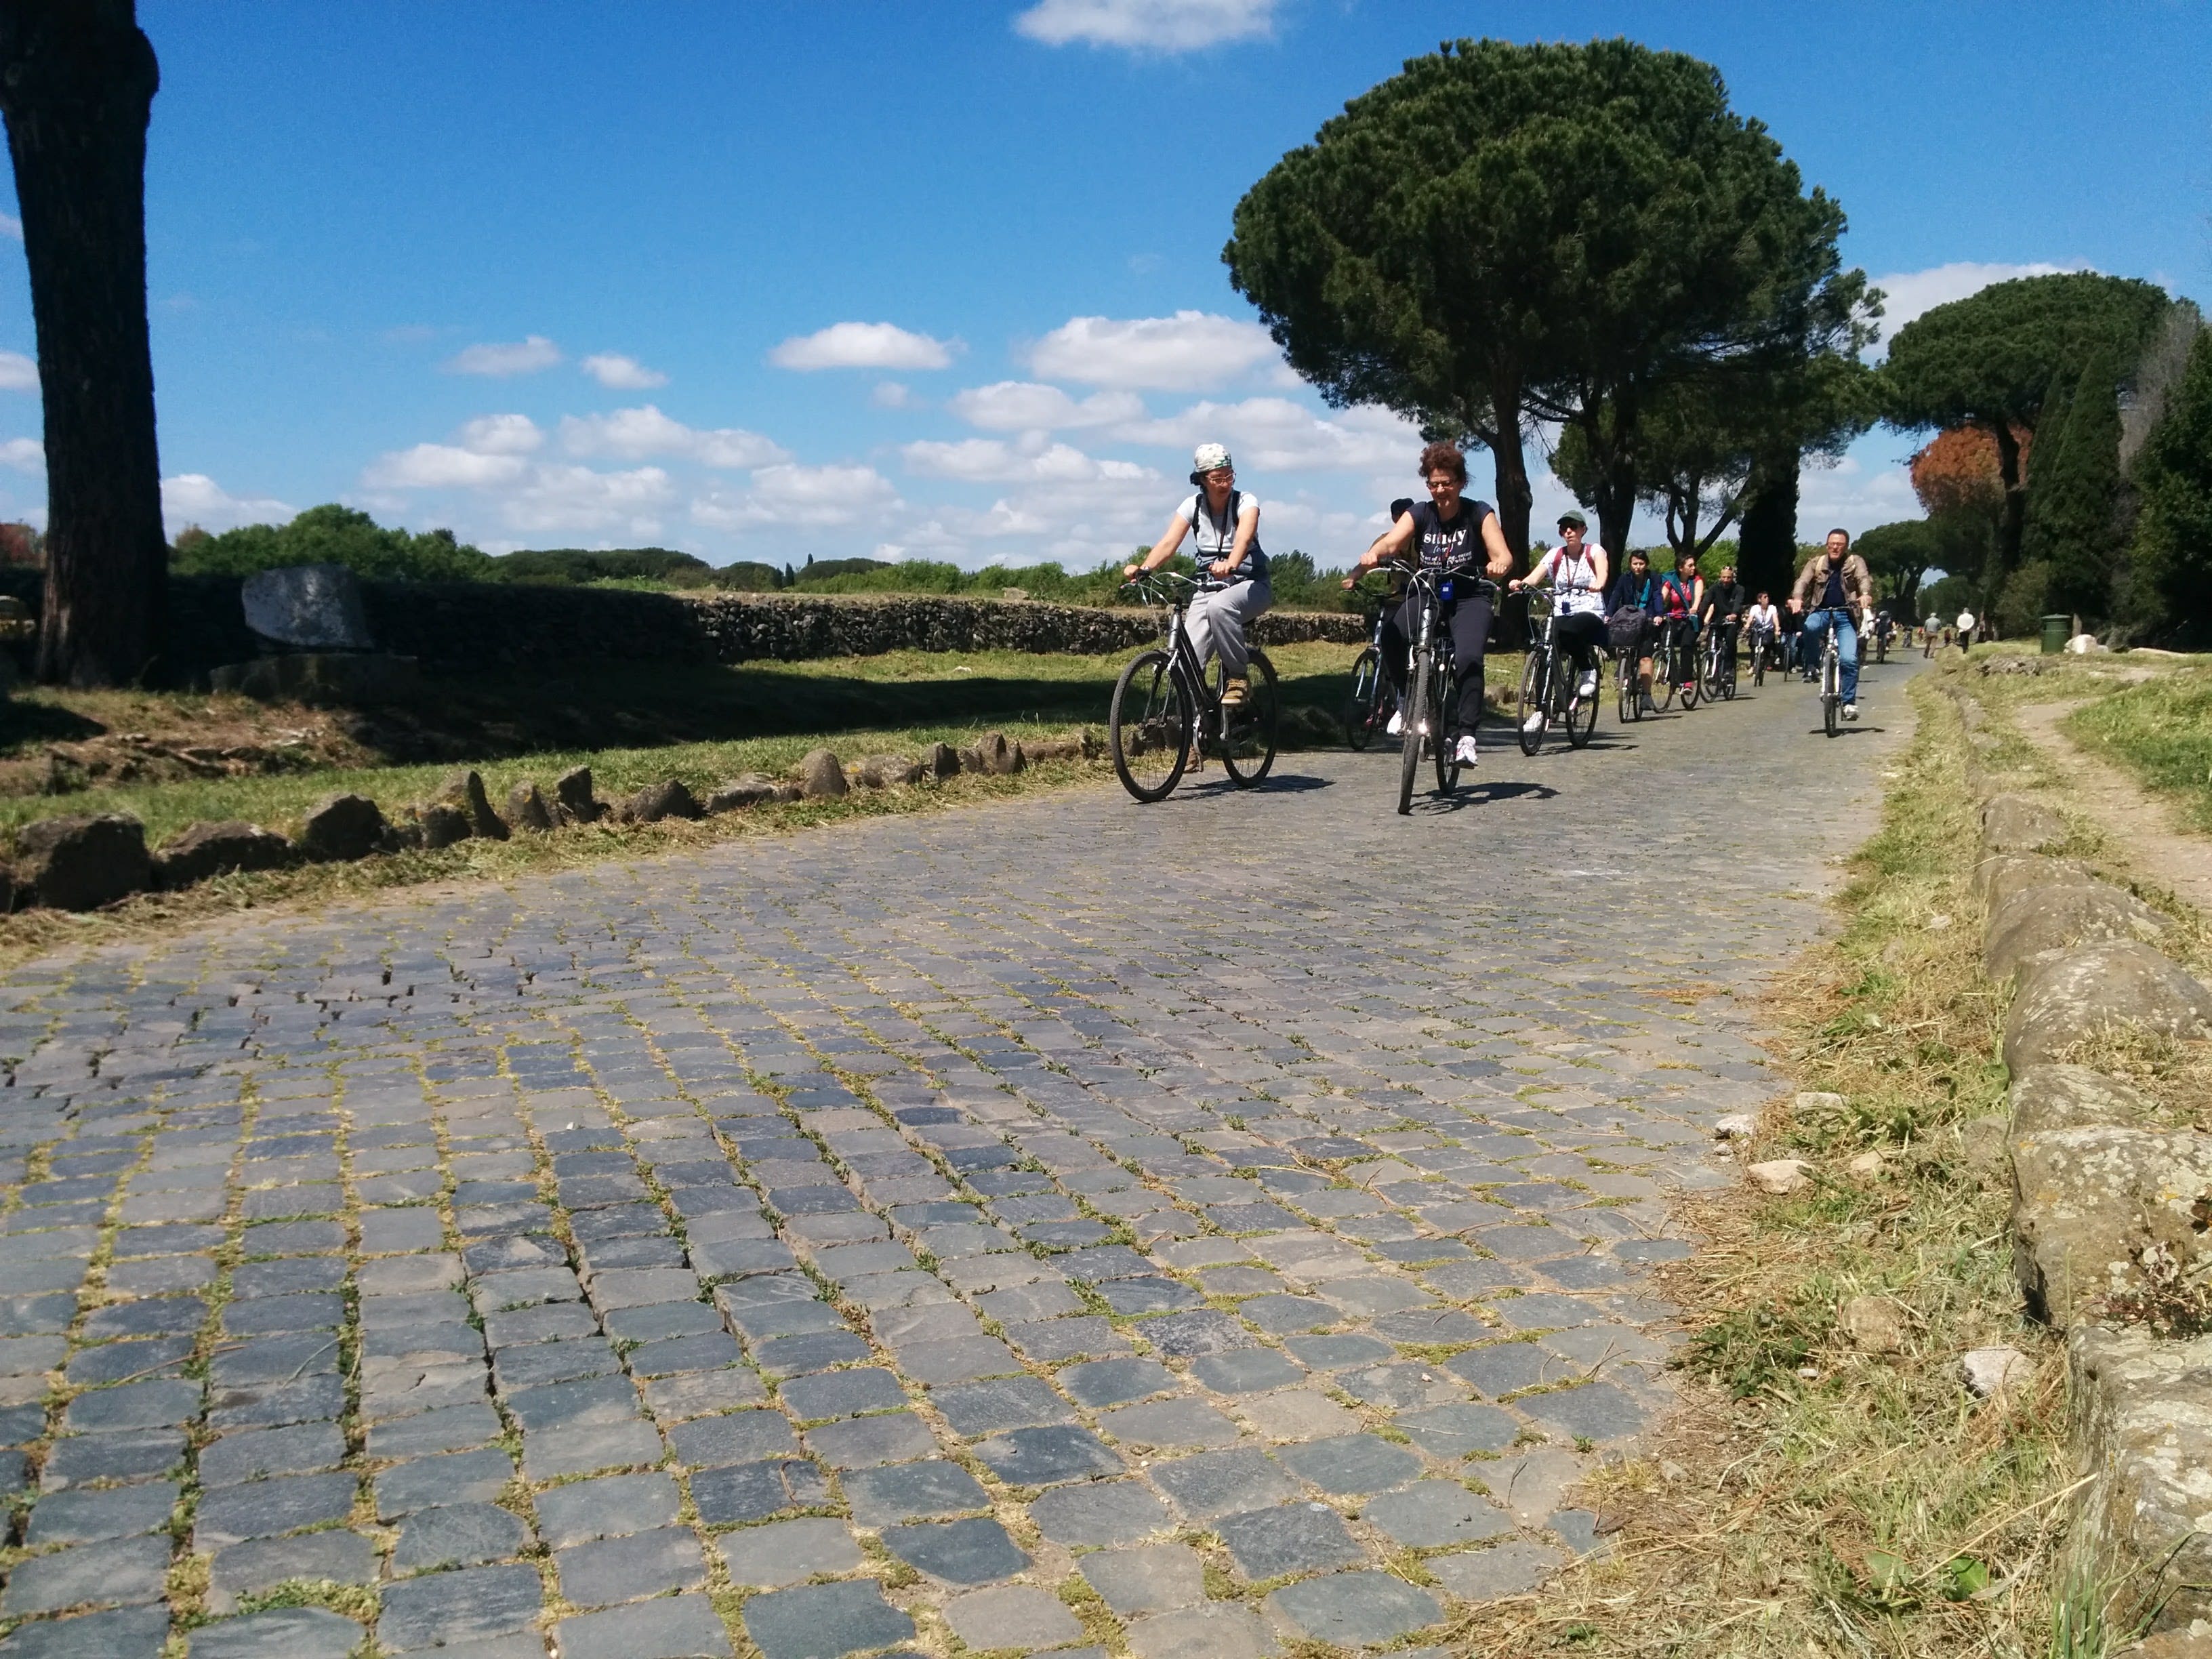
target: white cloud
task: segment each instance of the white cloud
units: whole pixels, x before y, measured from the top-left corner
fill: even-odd
[[[1168,52],[1188,52],[1225,41],[1265,36],[1270,33],[1278,0],[1041,0],[1014,20],[1018,32],[1052,46],[1074,43]]]
[[[949,366],[960,344],[906,331],[889,323],[840,322],[811,335],[786,339],[769,352],[769,362],[783,368],[801,371],[842,368],[871,368],[903,371],[939,369]]]
[[[35,360],[26,355],[12,351],[0,350],[0,391],[39,391],[40,383]]]
[[[1181,447],[1211,441],[1225,442],[1241,470],[1296,471],[1323,470],[1401,473],[1410,481],[1421,443],[1417,427],[1401,417],[1377,408],[1356,408],[1327,419],[1288,399],[1260,396],[1233,404],[1200,402],[1173,416],[1115,427],[1112,435],[1127,442]]]
[[[280,501],[269,498],[240,498],[231,495],[206,474],[184,474],[164,478],[160,484],[166,531],[172,538],[188,523],[218,531],[251,523],[283,524],[296,515],[296,509]]]
[[[667,472],[654,465],[605,474],[581,465],[543,465],[532,468],[527,483],[501,502],[504,517],[516,528],[538,532],[616,532],[641,539],[657,537],[663,527],[659,510],[673,497],[673,484]]]
[[[370,464],[362,475],[363,486],[374,489],[489,489],[514,483],[525,476],[527,464],[514,453],[485,453],[456,446],[422,443],[404,451],[388,453]]]
[[[1029,353],[1030,367],[1043,378],[1132,390],[1204,391],[1218,388],[1277,358],[1277,348],[1265,329],[1252,323],[1187,309],[1167,318],[1115,319],[1096,316],[1075,318],[1043,337]]]
[[[787,452],[765,436],[739,428],[695,429],[667,416],[653,404],[585,417],[564,417],[560,427],[563,445],[571,453],[584,456],[605,454],[634,460],[651,455],[683,456],[714,468],[752,468],[787,459]]]
[[[1922,270],[1893,274],[1875,278],[1872,285],[1885,293],[1884,314],[1879,324],[1886,342],[1904,325],[1936,307],[1966,297],[1992,284],[2019,278],[2089,269],[2085,264],[1954,262]]]
[[[1103,479],[1126,480],[1156,479],[1159,474],[1132,462],[1096,459],[1066,444],[1011,444],[1000,440],[973,439],[955,442],[921,441],[908,444],[901,450],[908,471],[919,475],[966,482],[1072,483]]]
[[[709,527],[737,531],[774,526],[825,528],[876,520],[902,506],[892,484],[873,468],[864,465],[803,465],[787,462],[754,471],[751,489],[741,497],[714,491],[694,500],[690,510],[693,521]]]
[[[481,343],[465,348],[445,365],[447,372],[502,378],[534,373],[556,365],[562,360],[559,348],[547,337],[532,334],[521,342]]]
[[[633,357],[616,353],[601,353],[585,357],[579,367],[605,387],[619,390],[652,389],[667,384],[668,375],[643,365]]]
[[[1079,402],[1058,387],[1033,382],[1004,381],[961,391],[949,402],[950,410],[972,425],[989,430],[1024,431],[1099,426],[1143,420],[1146,411],[1142,400],[1132,392],[1097,392]]]
[[[11,240],[21,240],[23,233],[21,219],[12,215],[0,214],[0,235]]]
[[[0,442],[0,465],[27,472],[43,471],[45,464],[43,447],[40,441],[26,437],[18,437]]]
[[[892,380],[883,380],[872,389],[869,400],[872,406],[881,409],[902,409],[911,406],[914,401],[910,389],[902,383]]]
[[[533,421],[522,414],[497,414],[477,417],[464,424],[458,434],[462,447],[482,455],[520,455],[533,452],[542,446],[544,434]]]

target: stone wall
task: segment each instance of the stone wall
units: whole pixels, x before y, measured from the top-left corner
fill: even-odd
[[[1095,608],[998,599],[914,595],[850,596],[676,593],[514,584],[423,584],[368,581],[362,585],[371,629],[381,648],[446,671],[558,664],[587,659],[728,663],[878,654],[897,649],[1099,653],[1135,649],[1155,637],[1154,614],[1145,609]],[[236,578],[172,578],[170,680],[202,684],[213,667],[252,657],[256,647],[243,622]],[[1362,640],[1365,626],[1357,614],[1285,611],[1261,618],[1256,635],[1261,645]],[[40,572],[0,571],[0,589],[39,605]]]
[[[1973,885],[1984,903],[1984,963],[1991,981],[2013,983],[2002,1050],[2011,1079],[2006,1139],[2014,1177],[2014,1256],[2028,1311],[2065,1334],[2069,1355],[2071,1431],[2077,1470],[2084,1477],[2069,1542],[2069,1568],[2118,1603],[2115,1628],[2148,1614],[2156,1630],[2182,1632],[2212,1615],[2212,1538],[2201,1527],[2212,1502],[2212,1341],[2201,1323],[2212,1311],[2212,1134],[2165,1121],[2155,1103],[2124,1082],[2073,1060],[2099,1040],[2133,1036],[2195,1042],[2212,1037],[2212,991],[2165,953],[2176,931],[2166,918],[2063,854],[2073,831],[2065,816],[2044,799],[2010,793],[1977,763],[1969,777],[1981,802],[1982,852]],[[1978,756],[1995,745],[1978,702],[1952,691]]]

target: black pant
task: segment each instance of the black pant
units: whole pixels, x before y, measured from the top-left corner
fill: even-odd
[[[1595,673],[1601,668],[1601,651],[1607,635],[1604,618],[1594,613],[1561,614],[1557,620],[1555,636],[1558,645],[1567,653],[1578,670]]]
[[[1449,631],[1459,678],[1455,708],[1446,712],[1453,725],[1448,737],[1474,733],[1480,721],[1485,699],[1485,653],[1492,617],[1492,599],[1486,591],[1462,596],[1442,605],[1443,620]],[[1419,624],[1418,597],[1410,595],[1382,628],[1382,647],[1392,686],[1404,702],[1412,635]]]

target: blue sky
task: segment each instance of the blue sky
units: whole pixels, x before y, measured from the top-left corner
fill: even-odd
[[[1158,532],[1200,438],[1228,441],[1267,510],[1264,540],[1340,563],[1366,543],[1385,501],[1411,489],[1413,443],[1386,412],[1330,410],[1286,372],[1218,263],[1231,209],[1249,184],[1356,94],[1449,36],[1577,40],[1619,33],[1704,57],[1851,219],[1846,250],[1909,313],[2020,270],[2083,266],[2153,278],[2202,301],[2212,287],[2212,152],[2202,66],[2212,55],[2212,14],[2198,4],[1431,4],[1407,0],[980,0],[921,7],[813,0],[640,5],[139,2],[163,70],[149,158],[149,295],[170,526],[250,523],[337,498],[418,529],[443,524],[487,547],[662,544],[721,562],[864,554],[1086,564]],[[1910,444],[1876,434],[1834,471],[1807,475],[1802,531],[1915,514],[1899,460]],[[21,356],[0,356],[0,515],[42,515],[35,380]],[[0,242],[0,353],[33,349],[22,264]],[[1537,456],[1540,514],[1565,503]]]

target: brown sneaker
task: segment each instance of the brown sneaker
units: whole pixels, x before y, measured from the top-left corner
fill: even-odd
[[[1240,678],[1231,678],[1225,680],[1221,697],[1223,708],[1239,708],[1246,702],[1249,690],[1247,679]]]

